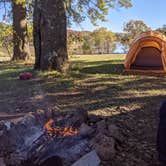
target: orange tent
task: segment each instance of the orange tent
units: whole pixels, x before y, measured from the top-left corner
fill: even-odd
[[[131,47],[126,57],[124,67],[125,65],[125,71],[134,71],[149,72],[162,73],[166,73],[166,36],[158,32],[153,31],[150,31],[143,33],[136,38],[131,45]]]

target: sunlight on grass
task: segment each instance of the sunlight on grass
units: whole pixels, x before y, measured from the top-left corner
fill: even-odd
[[[113,61],[120,60],[118,61],[124,60],[126,55],[124,54],[111,54],[107,55],[107,54],[105,55],[73,55],[70,59],[71,61],[75,61],[75,62],[80,61],[91,62],[102,61],[106,61],[115,60]]]
[[[92,74],[119,74],[123,72],[123,64],[125,56],[124,54],[112,54],[108,55],[78,55],[72,56],[70,60],[72,64],[72,69],[76,71],[81,73]]]
[[[57,71],[45,71],[41,72],[43,71],[38,71],[38,76],[45,77],[54,76],[55,77],[59,77],[63,75],[59,72]]]

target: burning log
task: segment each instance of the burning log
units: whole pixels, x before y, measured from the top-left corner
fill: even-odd
[[[53,127],[54,120],[52,119],[51,119],[44,125],[44,129],[45,129],[47,134],[49,135],[47,136],[56,137],[63,137],[70,136],[78,134],[78,129],[74,129],[71,127],[66,127],[62,128],[58,127],[57,126]]]

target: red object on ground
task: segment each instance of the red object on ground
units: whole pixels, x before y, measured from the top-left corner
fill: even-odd
[[[28,72],[24,72],[26,73],[22,73],[19,75],[19,79],[22,80],[27,80],[32,78],[32,74]]]

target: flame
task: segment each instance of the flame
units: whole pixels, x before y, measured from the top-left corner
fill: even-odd
[[[52,127],[52,125],[54,122],[53,118],[52,120],[51,118],[44,126],[44,128],[46,131],[48,135],[49,136],[53,137],[62,136],[62,137],[75,135],[78,134],[78,130],[76,129],[71,128],[73,127],[66,127],[62,128],[58,127]]]

